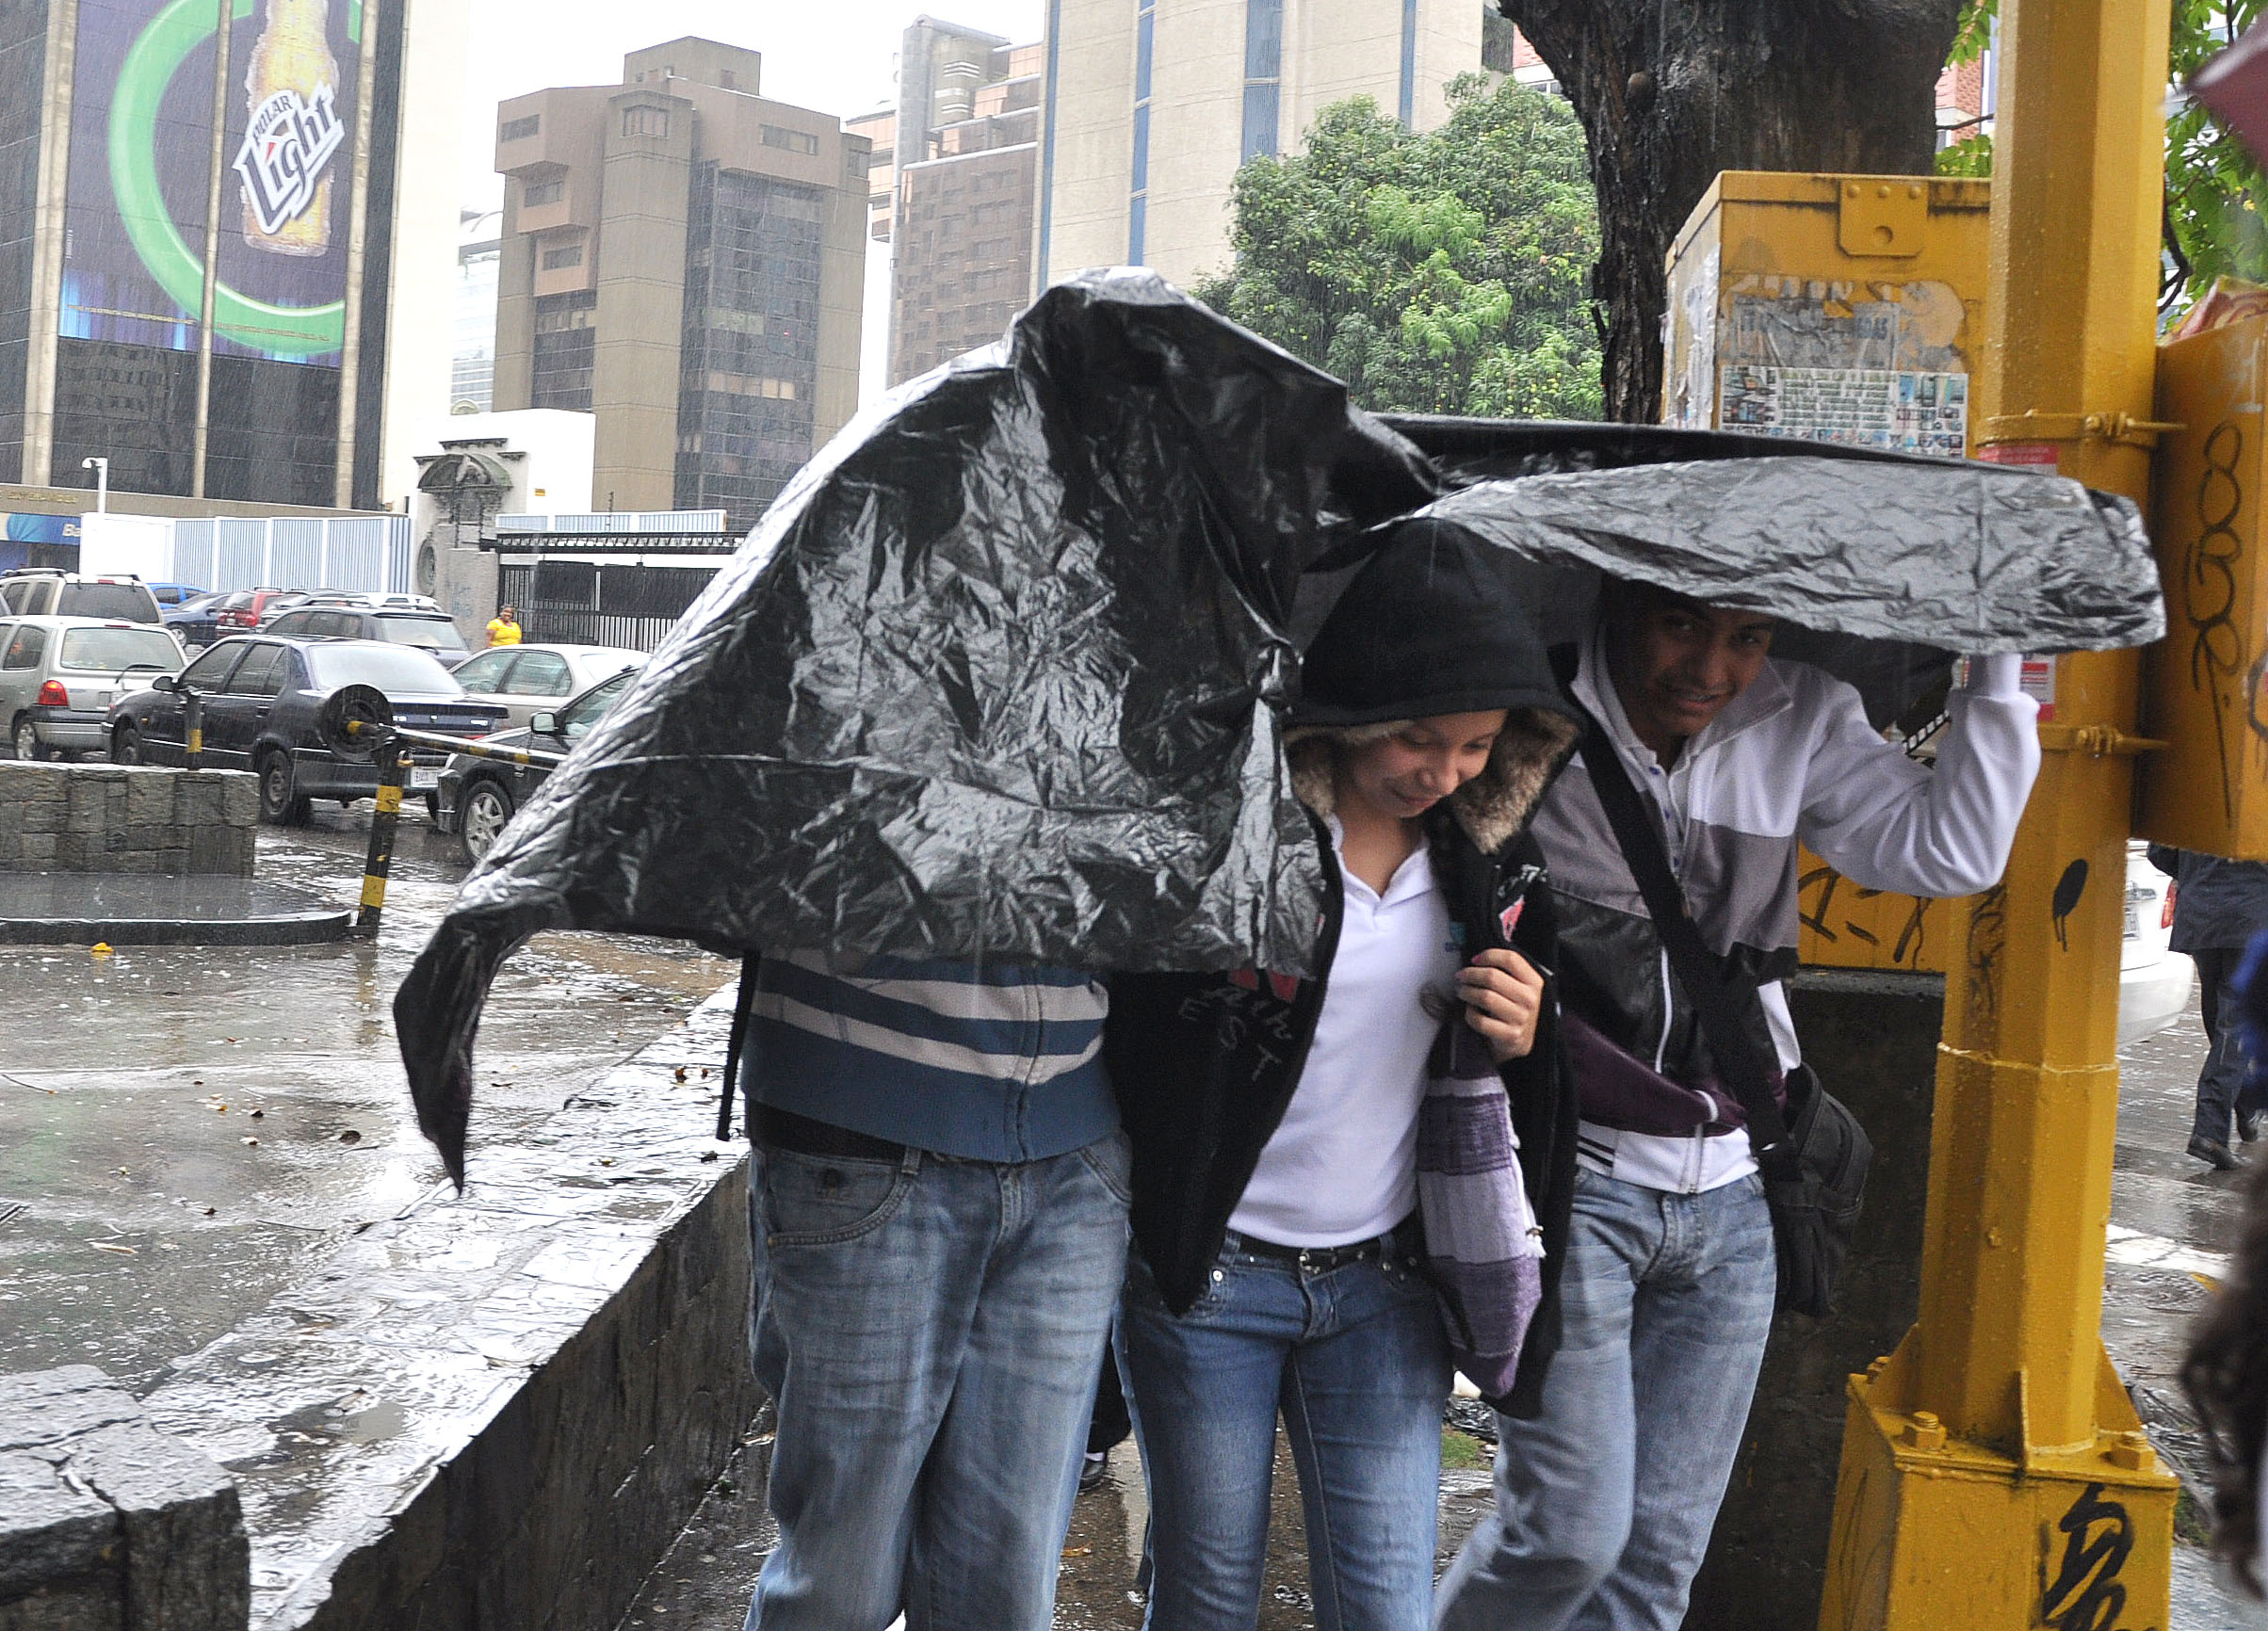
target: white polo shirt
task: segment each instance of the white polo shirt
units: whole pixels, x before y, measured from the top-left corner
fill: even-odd
[[[1335,848],[1342,851],[1343,922],[1317,1028],[1297,1088],[1228,1223],[1233,1231],[1282,1245],[1320,1248],[1358,1242],[1386,1234],[1417,1207],[1417,1120],[1425,1087],[1425,1064],[1440,1022],[1426,1014],[1423,993],[1429,985],[1447,997],[1462,960],[1423,845],[1402,862],[1382,896],[1344,868],[1342,826],[1334,818],[1329,822]]]

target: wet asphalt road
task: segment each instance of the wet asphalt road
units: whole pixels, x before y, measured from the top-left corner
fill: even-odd
[[[126,948],[106,959],[66,948],[0,947],[0,1370],[93,1362],[137,1392],[264,1303],[363,1221],[391,1216],[443,1177],[413,1122],[392,1040],[391,995],[464,871],[454,847],[410,815],[397,848],[385,931],[378,943],[265,949]],[[2181,1025],[2125,1051],[2103,1335],[2170,1459],[2197,1461],[2175,1379],[2186,1330],[2239,1223],[2238,1176],[2211,1172],[2183,1153],[2202,1042],[2194,1006]],[[544,935],[507,964],[482,1027],[475,1144],[531,1123],[680,1018],[732,976],[729,965],[679,944],[588,935]],[[767,1424],[756,1422],[748,1446],[624,1623],[726,1631],[740,1624],[751,1582],[773,1537],[761,1501]],[[1146,1507],[1133,1445],[1125,1445],[1102,1487],[1081,1497],[1063,1561],[1059,1627],[1135,1627],[1142,1608],[1131,1590]],[[319,809],[310,829],[261,832],[260,876],[347,903],[356,896],[367,826],[366,807]],[[1261,1631],[1298,1631],[1312,1624],[1296,1489],[1287,1460],[1281,1465]],[[2170,1631],[2222,1631],[2268,1622],[2220,1588],[2195,1547],[2182,1547]],[[1444,1557],[1487,1507],[1484,1472],[1446,1474],[1442,1510]]]
[[[393,1037],[391,996],[465,871],[453,843],[405,813],[380,941],[278,948],[128,947],[104,958],[76,947],[0,947],[0,1371],[91,1362],[137,1394],[291,1283],[361,1223],[392,1216],[444,1177],[415,1128]],[[481,1028],[474,1145],[533,1122],[681,1018],[732,976],[731,966],[680,943],[561,933],[541,937],[506,965]],[[370,808],[328,805],[302,830],[262,829],[257,876],[346,903],[358,898]]]

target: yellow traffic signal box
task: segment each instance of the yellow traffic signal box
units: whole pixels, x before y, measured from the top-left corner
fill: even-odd
[[[2268,317],[2253,317],[2170,343],[2159,351],[2157,419],[2179,427],[2161,435],[2152,478],[2152,530],[2166,600],[2168,638],[2144,653],[2142,731],[2173,746],[2140,759],[2137,832],[2155,841],[2235,859],[2268,860],[2268,698],[2262,692],[2268,667],[2268,568],[2262,561],[2262,495],[2268,489]]]
[[[1746,431],[1960,457],[1975,438],[1969,385],[1974,348],[1983,343],[1991,184],[1972,179],[1728,171],[1720,175],[1693,211],[1669,252],[1663,421],[1674,426]],[[1801,956],[1806,964],[1943,972],[1950,913],[1945,903],[1863,890],[1806,851],[1800,862]]]

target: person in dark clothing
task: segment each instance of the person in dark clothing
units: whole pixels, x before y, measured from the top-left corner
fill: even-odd
[[[2268,863],[2232,861],[2155,844],[2148,850],[2150,863],[2176,880],[2170,949],[2191,956],[2196,963],[2202,1020],[2210,1048],[2197,1083],[2195,1118],[2187,1153],[2219,1170],[2236,1170],[2246,1163],[2230,1148],[2232,1122],[2245,1142],[2257,1141],[2268,1128],[2268,1087],[2245,1084],[2251,1057],[2238,1015],[2236,977],[2249,941],[2268,927]]]
[[[1453,1355],[1488,1392],[1508,1397],[1529,1351],[1548,1356],[1550,1317],[1481,1340],[1492,1314],[1535,1309],[1556,1267],[1572,1182],[1573,1116],[1545,975],[1555,956],[1525,818],[1574,739],[1574,722],[1494,551],[1460,529],[1417,522],[1401,527],[1349,587],[1309,650],[1287,742],[1294,789],[1314,817],[1328,889],[1313,979],[1272,974],[1115,977],[1103,1052],[1133,1147],[1134,1231],[1117,1342],[1151,1494],[1150,1631],[1233,1631],[1257,1616],[1276,1422],[1283,1416],[1300,1473],[1319,1622],[1349,1631],[1423,1631],[1431,1613],[1441,1421]],[[1474,1313],[1445,1330],[1443,1305]]]

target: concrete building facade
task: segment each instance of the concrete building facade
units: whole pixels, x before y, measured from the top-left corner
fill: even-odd
[[[1363,93],[1415,130],[1430,130],[1447,119],[1446,83],[1482,67],[1482,6],[1476,0],[1047,0],[1035,253],[1040,285],[1094,265],[1143,264],[1184,285],[1225,266],[1231,186],[1236,170],[1252,156],[1291,152],[1323,106]]]
[[[900,97],[896,128],[890,382],[895,384],[998,338],[1032,295],[1042,49],[942,24],[925,16],[907,29],[900,57]]]
[[[85,461],[105,459],[113,491],[268,504],[377,507],[389,375],[430,372],[429,347],[394,344],[394,303],[422,287],[397,262],[404,170],[426,147],[409,116],[460,68],[446,47],[452,17],[446,0],[259,0],[231,8],[229,27],[184,26],[181,9],[157,0],[14,0],[0,8],[0,483],[94,485]]]
[[[593,499],[607,509],[724,509],[736,527],[752,525],[794,473],[856,411],[870,141],[846,133],[837,118],[761,97],[757,53],[687,38],[630,54],[621,86],[551,88],[499,105],[495,168],[508,177],[499,254],[494,408],[586,411],[596,417]]]

